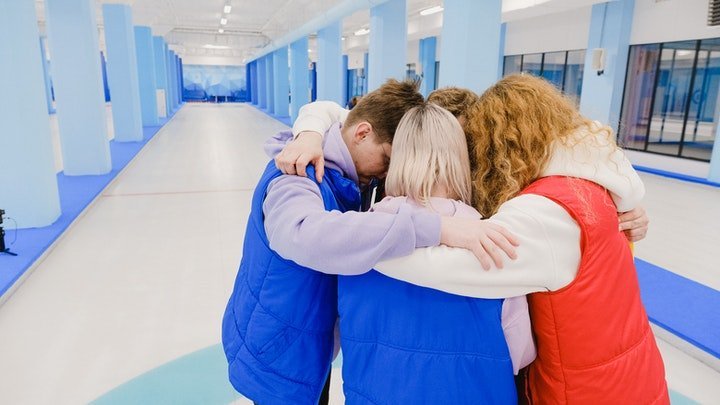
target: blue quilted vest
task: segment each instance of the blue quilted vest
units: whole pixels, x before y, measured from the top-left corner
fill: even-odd
[[[260,404],[317,404],[331,365],[334,343],[334,328],[337,318],[337,276],[324,274],[301,266],[281,257],[270,248],[263,221],[263,204],[268,184],[282,174],[270,161],[255,190],[244,242],[242,259],[236,281],[223,318],[222,333],[223,346],[229,365],[229,379],[236,390],[248,398]],[[323,181],[319,186],[326,210],[358,210],[360,201],[359,189],[353,181],[343,177],[340,172],[326,168]],[[315,179],[314,169],[308,166],[308,178]]]
[[[513,404],[517,402],[512,365],[501,325],[502,299],[475,299],[453,295],[395,280],[374,271],[362,275],[338,277],[338,287],[341,345],[343,356],[343,376],[346,404],[454,404]],[[450,268],[439,271],[454,271]]]

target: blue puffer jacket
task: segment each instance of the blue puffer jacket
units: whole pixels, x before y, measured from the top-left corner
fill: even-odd
[[[317,272],[285,259],[270,249],[263,222],[263,203],[268,185],[282,173],[270,162],[256,188],[246,232],[240,269],[223,320],[222,334],[224,350],[229,363],[229,379],[236,390],[259,404],[317,404],[331,365],[333,350],[333,332],[337,317],[337,276]],[[326,210],[358,210],[360,201],[358,186],[336,170],[326,169],[320,188]],[[308,178],[315,179],[314,168],[308,167]]]
[[[454,404],[513,404],[517,402],[512,364],[501,324],[502,299],[476,299],[452,295],[392,279],[375,271],[352,277],[339,276],[338,284],[341,345],[343,354],[343,376],[346,404]]]

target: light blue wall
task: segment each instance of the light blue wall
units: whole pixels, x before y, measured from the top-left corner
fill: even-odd
[[[501,53],[501,0],[444,0],[443,24],[441,36],[441,66],[439,74],[439,87],[454,86],[464,87],[480,94],[497,80],[499,76],[499,57]]]
[[[592,7],[591,22],[584,71],[580,105],[581,113],[591,119],[610,124],[616,131],[618,126],[629,50],[629,42],[632,24],[634,5],[634,0],[620,0],[613,2],[597,4]],[[592,51],[596,48],[604,48],[606,53],[604,74],[600,75],[592,68]]]
[[[171,112],[170,102],[169,102],[167,86],[168,85],[167,68],[167,59],[165,53],[165,42],[163,38],[159,36],[153,36],[153,47],[155,67],[155,71],[156,85],[158,90],[163,90],[165,94],[165,112],[166,116],[169,116]]]
[[[294,122],[297,118],[300,107],[309,103],[309,74],[308,41],[307,36],[294,42],[290,46],[290,65],[291,70],[290,75],[291,106],[290,105],[291,120]]]
[[[421,93],[426,97],[434,90],[436,71],[436,51],[437,37],[428,37],[420,40],[419,48],[420,46],[420,62],[422,66],[423,78],[421,85]]]
[[[58,191],[43,75],[43,60],[40,48],[35,3],[30,1],[10,1],[3,4],[0,16],[0,61],[13,61],[9,63],[0,62],[0,87],[7,96],[0,98],[0,208],[6,210],[7,215],[15,219],[21,228],[46,226],[54,222],[60,215]]]
[[[49,46],[52,54],[52,74],[56,100],[56,104],[64,171],[68,175],[92,175],[109,173],[111,165],[102,77],[99,54],[99,48],[95,2],[91,0],[46,0],[45,8]]]
[[[317,69],[317,99],[333,101],[342,105],[343,101],[342,80],[342,47],[341,43],[342,21],[338,21],[327,26],[317,32],[317,48],[318,52]]]
[[[370,9],[370,35],[368,85],[368,92],[376,89],[388,79],[392,78],[400,80],[404,79],[406,74],[407,40],[407,11],[406,0],[391,0],[383,4]]]
[[[139,141],[143,139],[141,106],[134,30],[132,23],[132,14],[130,6],[122,4],[106,4],[102,6],[104,21],[104,28],[108,62],[108,79],[112,100],[112,109],[114,132],[114,140],[122,142]]]
[[[288,47],[282,47],[272,53],[273,57],[274,94],[274,110],[276,115],[282,117],[289,116],[289,84]]]
[[[135,33],[136,51],[141,110],[143,126],[155,126],[159,125],[157,109],[155,66],[151,28],[144,26],[134,26]]]

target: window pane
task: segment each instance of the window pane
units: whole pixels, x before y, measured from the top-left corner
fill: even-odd
[[[567,66],[565,71],[564,84],[564,91],[566,95],[575,101],[575,104],[579,106],[583,77],[585,54],[585,50],[581,50],[577,51],[569,51],[567,57]]]
[[[619,144],[625,148],[644,150],[648,127],[652,113],[651,102],[656,73],[657,61],[659,54],[659,44],[631,46],[623,101],[621,122],[619,132]]]
[[[648,142],[648,150],[669,155],[679,155],[680,142],[685,115],[685,105],[689,96],[692,67],[695,56],[696,41],[684,41],[664,44],[661,59],[659,77],[652,117]]]
[[[542,54],[529,54],[523,56],[522,67],[522,72],[530,73],[537,76],[541,76],[542,62]]]
[[[512,56],[505,56],[504,61],[503,76],[515,73],[519,73],[521,71],[522,55],[516,55]]]
[[[564,79],[566,52],[562,52],[557,52],[545,53],[543,65],[542,77],[549,81],[562,90]]]
[[[690,107],[686,125],[682,152],[682,156],[701,159],[710,161],[717,125],[716,109],[718,93],[720,86],[720,39],[702,40],[696,68],[693,90],[691,94]]]

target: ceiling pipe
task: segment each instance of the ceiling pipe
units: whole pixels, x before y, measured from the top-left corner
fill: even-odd
[[[346,0],[314,18],[298,28],[283,36],[272,41],[267,45],[259,50],[249,61],[255,60],[291,43],[303,37],[314,33],[330,24],[335,22],[360,10],[368,9],[382,4],[390,0]]]

